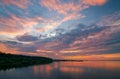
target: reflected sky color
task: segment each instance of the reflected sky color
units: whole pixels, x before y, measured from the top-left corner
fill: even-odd
[[[84,78],[90,79],[94,78],[95,79],[119,79],[120,77],[119,72],[120,74],[120,62],[118,61],[86,61],[84,62],[55,62],[50,64],[44,65],[36,66],[21,68],[12,69],[5,71],[0,71],[0,77],[3,79],[17,79],[15,78],[22,79],[20,78],[25,79],[41,79],[39,78],[46,79],[51,79],[49,78],[56,79],[86,79]]]
[[[120,1],[118,0],[0,0],[0,51],[7,53],[18,54],[34,56],[42,56],[49,57],[55,59],[79,59],[98,60],[120,60],[120,40],[119,36],[120,30]]]

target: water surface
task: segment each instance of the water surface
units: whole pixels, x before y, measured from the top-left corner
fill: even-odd
[[[29,67],[19,68],[15,68],[4,71],[2,69],[0,72],[0,79],[120,79],[120,61],[93,61],[77,62],[73,61],[73,62],[68,61],[66,62],[54,62],[50,64],[44,65],[37,65]]]

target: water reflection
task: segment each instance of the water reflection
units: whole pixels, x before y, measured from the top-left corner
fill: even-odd
[[[3,79],[17,79],[15,78],[20,79],[120,79],[120,74],[119,76],[120,70],[120,62],[118,61],[106,61],[108,62],[104,61],[87,61],[85,62],[56,62],[46,65],[34,66],[26,68],[21,68],[13,69],[6,71],[0,71],[0,78]]]

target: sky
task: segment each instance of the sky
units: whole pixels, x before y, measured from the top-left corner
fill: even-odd
[[[120,31],[120,0],[0,0],[0,51],[6,53],[34,56],[40,56],[49,57],[55,59],[73,59],[77,60],[81,59],[88,60],[120,60],[120,35],[119,37]]]

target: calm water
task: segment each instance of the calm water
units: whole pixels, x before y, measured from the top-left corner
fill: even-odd
[[[5,71],[0,71],[0,79],[120,79],[120,62],[118,61],[87,61],[83,62],[56,62],[46,65],[34,66],[23,68],[16,68]]]

